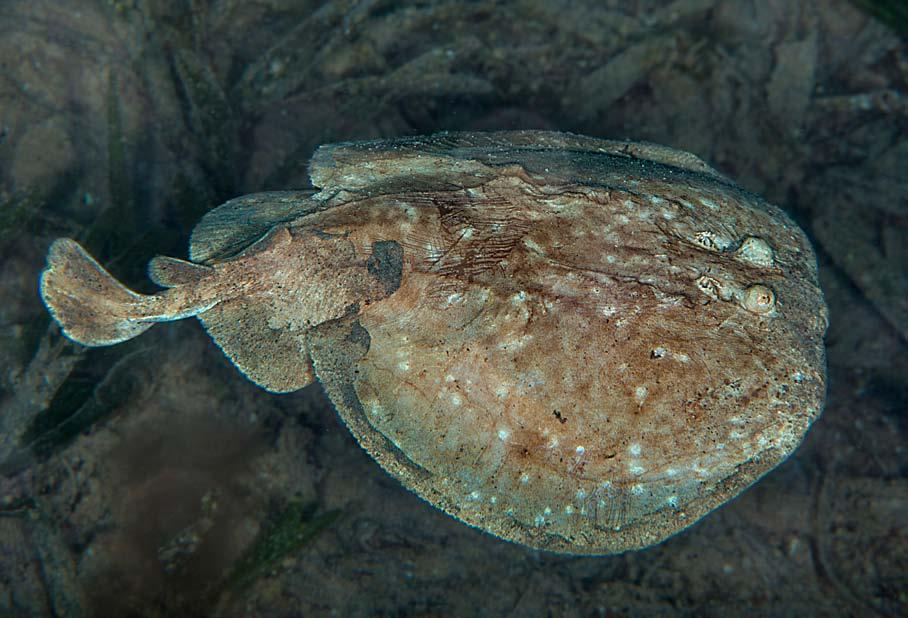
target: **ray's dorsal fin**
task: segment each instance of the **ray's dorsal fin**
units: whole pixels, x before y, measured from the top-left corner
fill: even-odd
[[[148,276],[157,286],[168,288],[191,283],[196,283],[214,271],[211,267],[201,265],[171,257],[163,256],[156,256],[148,264]]]
[[[318,209],[321,205],[311,200],[312,191],[287,191],[258,193],[235,198],[208,212],[194,228],[190,242],[190,261],[205,264],[234,256],[259,239],[274,226],[294,220]]]

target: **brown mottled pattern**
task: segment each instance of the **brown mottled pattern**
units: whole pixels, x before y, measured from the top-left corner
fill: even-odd
[[[207,215],[193,237],[194,254],[219,257],[202,261],[210,270],[154,297],[132,296],[91,268],[51,257],[44,279],[45,299],[70,336],[91,344],[91,332],[133,333],[133,323],[167,319],[145,307],[166,305],[173,316],[199,315],[226,352],[256,382],[273,391],[293,390],[309,380],[313,369],[357,439],[385,469],[425,499],[457,518],[501,537],[543,549],[575,553],[613,553],[658,543],[739,493],[793,452],[822,409],[825,375],[823,341],[827,317],[812,250],[804,235],[782,211],[743,191],[694,156],[661,146],[609,141],[566,134],[532,131],[484,134],[454,134],[324,146],[314,155],[310,173],[319,193],[237,199]],[[110,296],[118,310],[106,323],[82,312],[71,325],[57,297],[79,298],[81,280],[104,284],[84,297]],[[248,220],[248,246],[261,234],[271,202],[282,240],[237,253]]]

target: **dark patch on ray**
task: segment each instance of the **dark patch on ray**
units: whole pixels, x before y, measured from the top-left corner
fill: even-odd
[[[372,255],[367,263],[367,268],[370,273],[381,281],[388,296],[394,293],[400,286],[402,277],[403,261],[403,251],[399,243],[395,241],[377,241],[372,246]]]

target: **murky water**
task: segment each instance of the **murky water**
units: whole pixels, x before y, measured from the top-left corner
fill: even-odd
[[[908,186],[905,179],[908,64],[901,4],[893,2],[711,0],[571,2],[207,2],[7,0],[0,5],[0,551],[0,616],[261,616],[893,615],[907,612],[904,571],[908,570],[905,423],[908,321]],[[62,338],[41,304],[36,285],[48,246],[58,236],[77,238],[114,274],[142,293],[152,291],[144,266],[154,254],[185,256],[189,232],[204,212],[232,197],[261,190],[308,189],[307,162],[318,143],[457,130],[535,129],[651,141],[690,151],[792,215],[815,244],[829,312],[827,408],[796,454],[743,495],[690,529],[649,550],[601,558],[560,557],[504,542],[445,517],[387,476],[354,442],[317,384],[290,395],[269,395],[240,377],[194,322],[156,328],[117,349],[84,349]]]

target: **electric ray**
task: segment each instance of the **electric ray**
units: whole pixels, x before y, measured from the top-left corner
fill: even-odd
[[[192,234],[189,261],[157,256],[148,273],[166,291],[139,295],[119,284],[72,239],[53,242],[40,283],[43,300],[68,337],[87,346],[111,345],[136,336],[154,323],[196,316],[223,351],[250,380],[275,393],[295,391],[318,378],[356,439],[391,475],[428,502],[472,526],[531,547],[566,553],[612,554],[661,542],[735,496],[791,454],[822,410],[825,378],[823,337],[828,318],[812,249],[805,235],[780,209],[741,189],[693,155],[666,147],[549,132],[523,131],[494,133],[444,133],[428,137],[323,145],[309,165],[314,191],[270,192],[235,198],[205,215]]]

